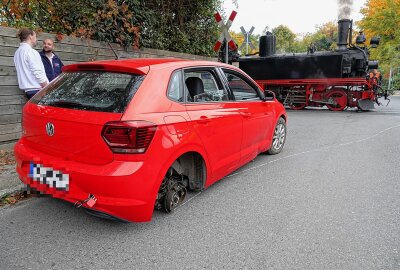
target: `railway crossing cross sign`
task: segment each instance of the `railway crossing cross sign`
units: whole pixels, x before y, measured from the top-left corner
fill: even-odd
[[[248,33],[243,27],[240,28],[242,33],[243,33],[244,38],[244,42],[242,44],[239,49],[242,50],[245,45],[246,47],[246,54],[248,54],[248,48],[250,45],[250,48],[254,50],[255,48],[253,44],[251,43],[250,38],[251,35],[255,28],[253,25]]]
[[[214,47],[214,51],[217,52],[219,51],[221,47],[224,40],[226,40],[226,42],[233,51],[237,48],[235,43],[229,33],[229,29],[231,26],[233,21],[236,16],[237,12],[233,10],[226,24],[222,21],[222,17],[221,16],[218,12],[214,14],[214,16],[218,24],[221,28],[222,32]],[[226,53],[225,62],[228,63],[228,46],[224,46],[226,47]]]

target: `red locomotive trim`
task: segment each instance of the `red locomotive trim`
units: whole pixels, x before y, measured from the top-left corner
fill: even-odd
[[[339,111],[343,110],[347,107],[357,107],[363,110],[366,109],[365,104],[358,102],[362,100],[370,102],[368,109],[373,108],[373,104],[376,100],[377,96],[373,89],[376,87],[376,82],[370,79],[362,78],[324,78],[322,79],[299,79],[277,80],[255,80],[262,89],[286,89],[286,93],[281,102],[296,110],[300,110],[308,106],[313,106],[320,107],[326,105],[331,111]]]
[[[258,84],[269,85],[300,85],[309,84],[340,85],[369,85],[369,81],[363,78],[324,78],[322,79],[298,79],[292,80],[294,79],[286,80],[255,80]]]

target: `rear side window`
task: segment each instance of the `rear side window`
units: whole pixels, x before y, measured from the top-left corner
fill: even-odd
[[[172,76],[170,82],[168,90],[167,95],[170,99],[178,102],[182,102],[183,100],[183,95],[182,76],[182,72],[180,71],[176,71]]]
[[[130,101],[136,92],[144,78],[145,77],[141,75],[96,71],[84,71],[80,72],[71,72],[65,73],[47,87],[46,90],[42,91],[31,100],[34,104],[45,105],[81,110],[105,112],[114,112],[119,113],[123,112]]]
[[[214,75],[214,73],[207,70],[200,70],[198,71],[193,71],[185,72],[184,78],[186,86],[188,90],[188,96],[187,98],[189,102],[203,102],[224,101],[229,100],[228,93],[223,87],[219,87],[218,83]]]

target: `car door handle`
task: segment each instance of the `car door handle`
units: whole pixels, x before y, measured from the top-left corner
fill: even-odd
[[[200,116],[199,120],[197,121],[201,124],[206,124],[210,122],[211,120],[206,116]]]
[[[251,117],[251,113],[247,112],[240,112],[240,116],[241,114],[242,116],[247,118],[250,117]]]

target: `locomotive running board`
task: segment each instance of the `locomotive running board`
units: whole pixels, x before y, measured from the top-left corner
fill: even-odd
[[[366,99],[362,100],[358,100],[358,106],[361,110],[366,111],[375,109],[374,105],[374,101]]]

